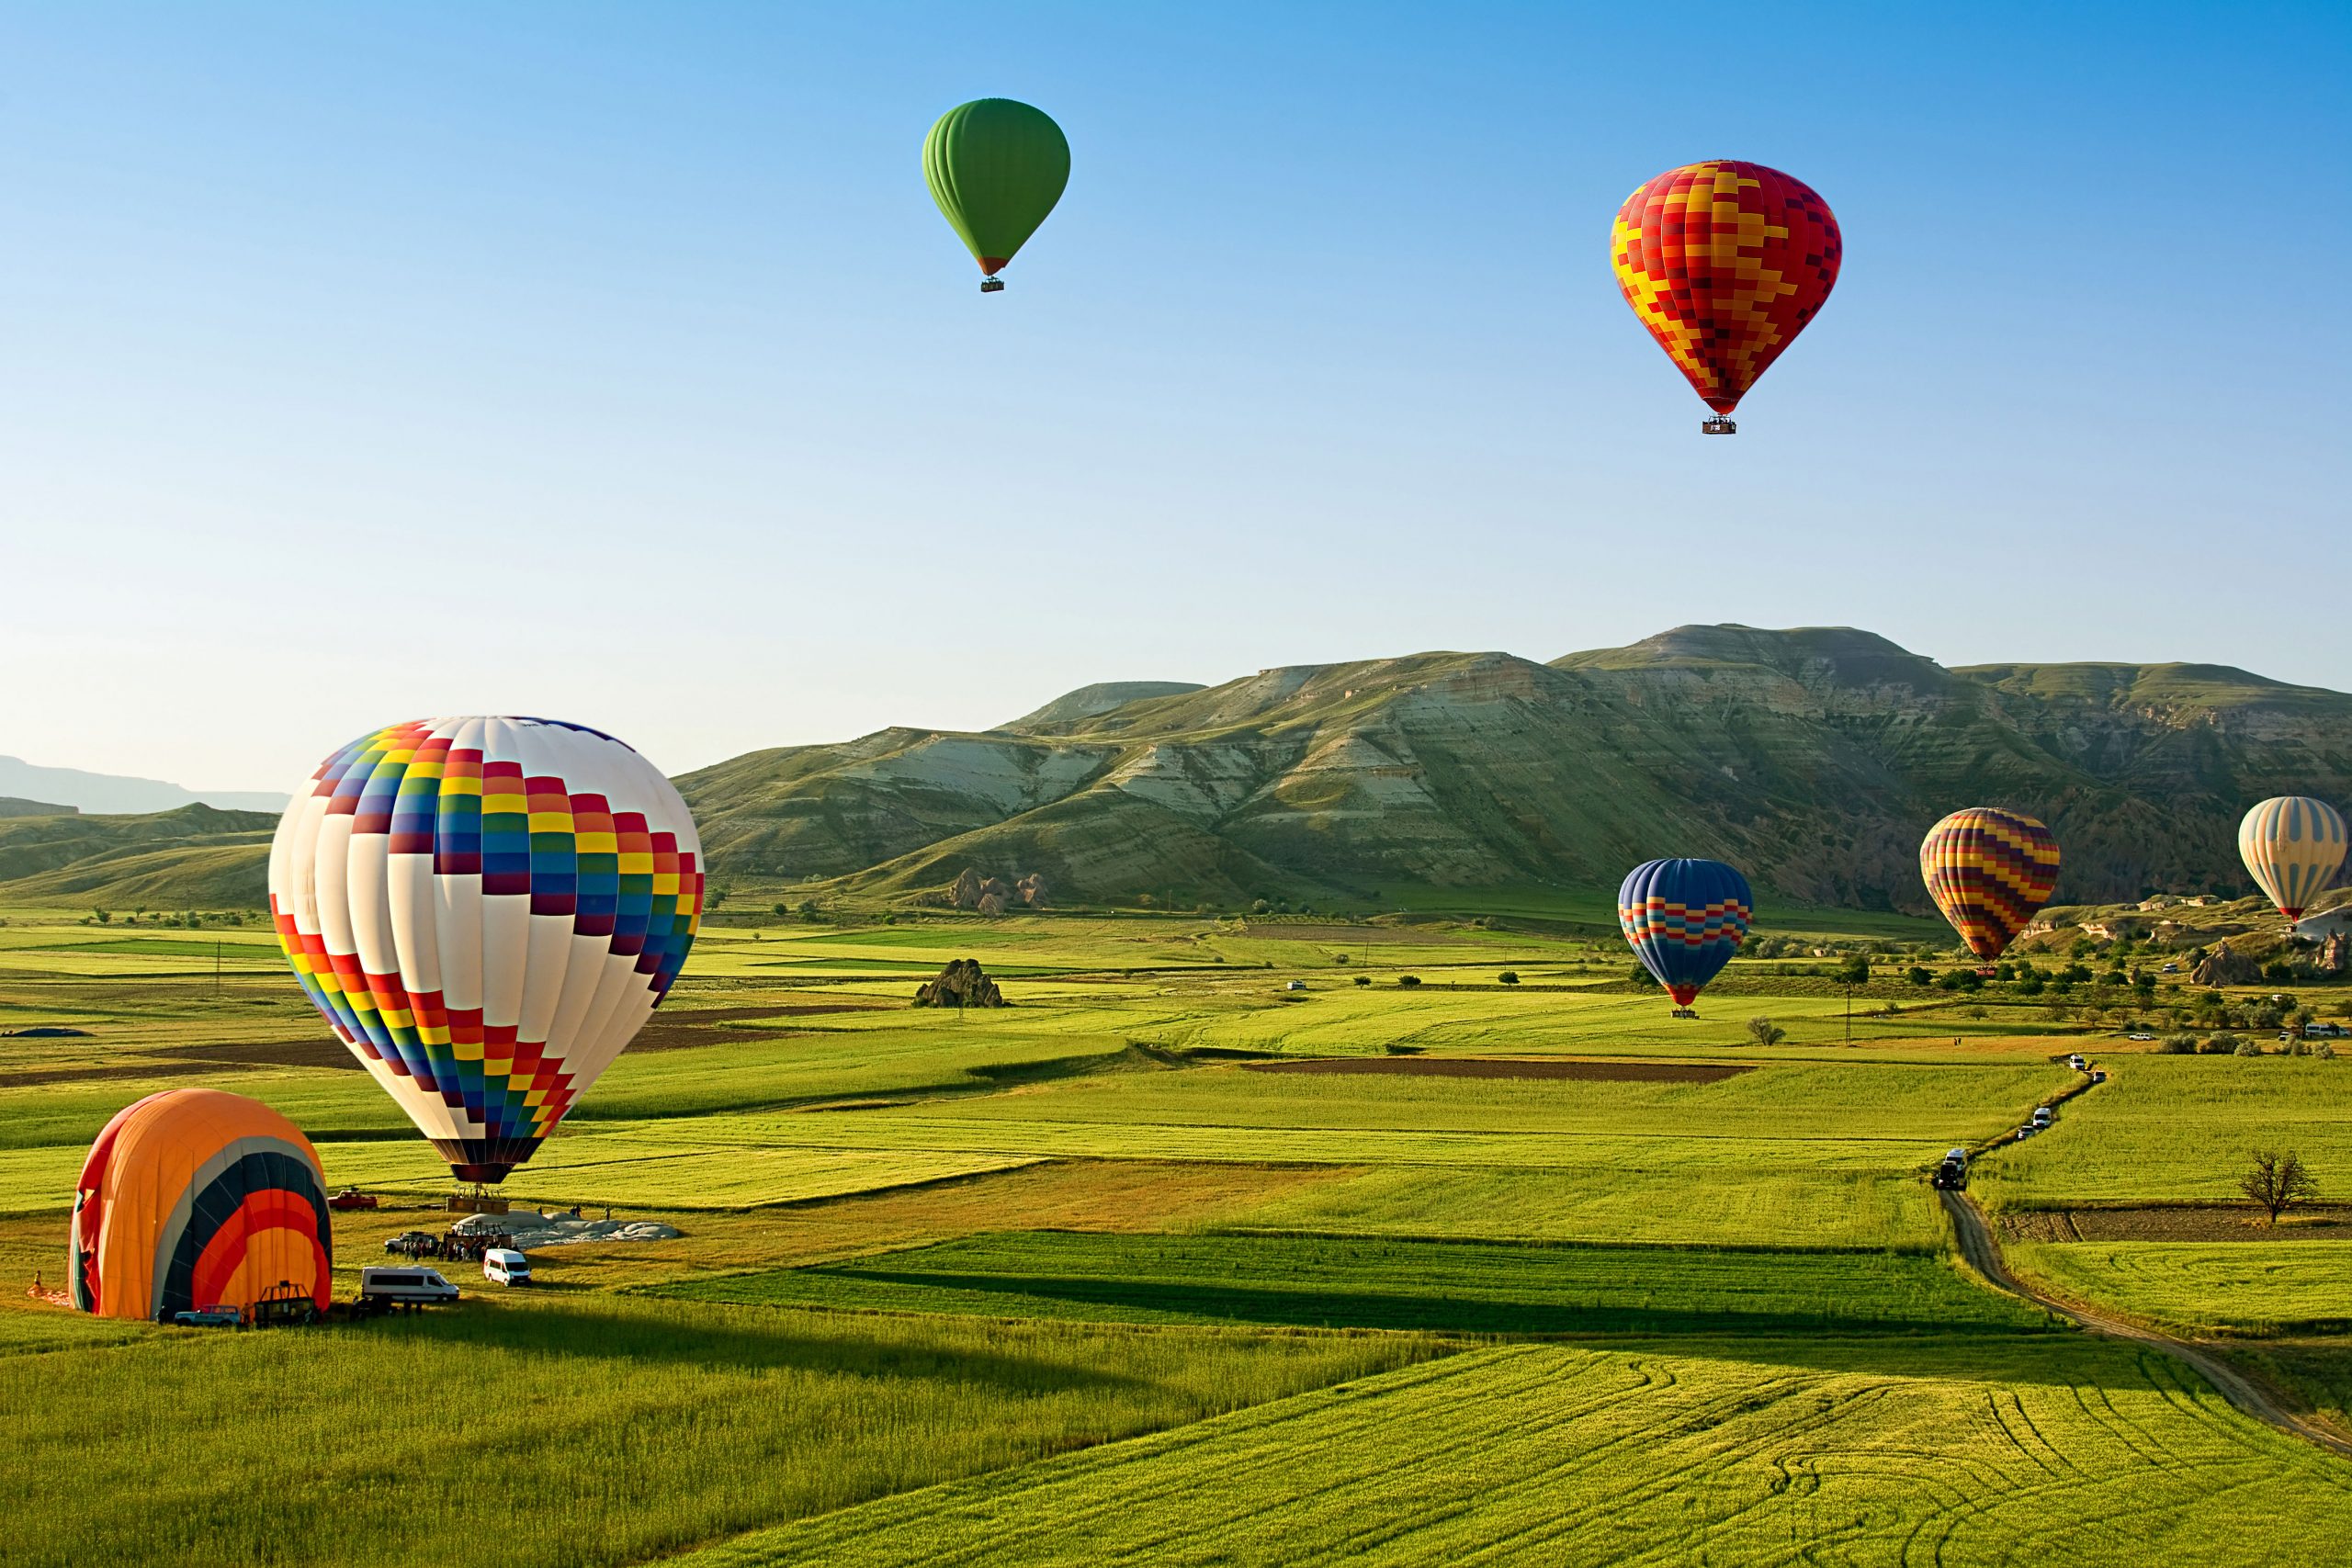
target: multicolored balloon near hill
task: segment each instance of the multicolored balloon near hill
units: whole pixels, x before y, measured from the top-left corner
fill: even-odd
[[[1920,846],[1920,867],[1929,896],[1972,952],[1983,964],[1996,961],[2052,895],[2060,863],[2060,848],[2049,829],[2036,818],[1995,807],[1971,807],[1951,813],[1933,826]]]
[[[282,946],[315,1007],[462,1179],[494,1183],[525,1160],[636,1034],[681,971],[699,920],[704,887],[698,837],[686,807],[665,777],[626,744],[592,728],[536,718],[471,716],[398,724],[361,738],[332,755],[297,794],[279,824],[269,861],[269,902]]]
[[[302,1134],[277,1111],[255,1100],[214,1089],[187,1089],[149,1095],[117,1114],[95,1140],[77,1181],[71,1232],[70,1299],[82,1311],[119,1318],[167,1321],[174,1314],[223,1304],[246,1313],[261,1302],[305,1303],[313,1311],[325,1309],[331,1293],[331,1217],[316,1154]]]
[[[2249,810],[2242,820],[2237,838],[2242,859],[2258,885],[2290,922],[2300,919],[2310,903],[2331,885],[2346,858],[2346,827],[2343,817],[2329,804],[2312,797],[2289,796],[2265,800]]]
[[[998,292],[1004,287],[998,276],[1054,209],[1065,190],[1070,168],[1070,149],[1059,127],[1041,110],[1014,100],[985,97],[953,107],[934,123],[924,141],[923,164],[926,183],[942,213],[970,251],[983,272],[982,292]]]
[[[1675,1017],[1690,1017],[1695,996],[1725,964],[1743,942],[1752,919],[1752,894],[1745,877],[1734,868],[1712,860],[1671,859],[1648,862],[1632,871],[1622,884],[1618,901],[1621,928],[1641,964],[1666,987],[1676,1004]]]
[[[1730,415],[1755,382],[1815,316],[1836,285],[1843,243],[1836,218],[1819,194],[1790,175],[1757,164],[1713,159],[1668,171],[1639,186],[1622,206],[1612,226],[1610,257],[1627,304],[1716,415],[1702,424],[1707,434],[1734,434]]]

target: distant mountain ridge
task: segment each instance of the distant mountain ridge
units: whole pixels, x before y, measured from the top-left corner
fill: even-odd
[[[2216,665],[2090,663],[1946,668],[1864,630],[1680,626],[1633,644],[1537,662],[1500,652],[1446,652],[1267,670],[1215,686],[1136,681],[1082,688],[999,729],[978,734],[894,728],[843,742],[755,751],[680,777],[716,881],[812,882],[885,899],[944,886],[967,866],[994,876],[1039,873],[1053,899],[1092,902],[1151,896],[1228,906],[1260,897],[1342,901],[1398,886],[1614,887],[1630,866],[1660,854],[1707,855],[1737,864],[1769,897],[1926,913],[1916,845],[1933,820],[1961,805],[2008,805],[2050,821],[2064,850],[2057,903],[2104,904],[2162,891],[2250,892],[2234,848],[2236,820],[2255,799],[2290,792],[2352,803],[2352,697]],[[196,908],[260,906],[273,815],[191,807],[150,816],[0,817],[0,902]]]
[[[282,811],[288,796],[277,793],[227,791],[194,792],[175,784],[148,779],[95,773],[74,769],[37,766],[12,756],[0,755],[0,795],[72,807],[85,813],[121,815],[164,811],[197,803],[222,809]]]
[[[889,728],[846,743],[755,752],[681,777],[718,875],[830,879],[886,895],[944,883],[967,864],[990,873],[1039,871],[1059,895],[1104,899],[1147,891],[1221,903],[1260,896],[1347,897],[1384,884],[1613,886],[1630,865],[1662,853],[1724,857],[1778,895],[1816,903],[1925,910],[1915,851],[1928,825],[1957,806],[2002,803],[2049,819],[2067,852],[2058,897],[2089,903],[2169,888],[2242,886],[2233,833],[2245,807],[2273,793],[2352,795],[2352,697],[2219,666],[2086,664],[1944,667],[1865,630],[1681,626],[1626,647],[1570,654],[1544,664],[1503,653],[1446,653],[1270,670],[1209,688],[1144,682],[1141,694],[1089,687],[987,735]]]

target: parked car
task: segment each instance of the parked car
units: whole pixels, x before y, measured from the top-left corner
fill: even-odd
[[[190,1326],[237,1326],[243,1323],[243,1313],[238,1307],[221,1303],[174,1313],[171,1319],[174,1324]]]
[[[327,1201],[330,1209],[337,1211],[373,1210],[379,1207],[379,1199],[373,1194],[364,1193],[354,1188],[346,1187],[337,1192]]]
[[[2107,1081],[2108,1076],[2107,1071],[2095,1069],[2091,1075],[2092,1083],[2096,1085]]]
[[[508,1286],[529,1285],[532,1281],[530,1265],[525,1254],[513,1248],[492,1247],[483,1254],[482,1271],[485,1279],[493,1283]]]
[[[431,1243],[434,1238],[422,1231],[409,1230],[385,1241],[383,1250],[388,1254],[413,1253],[415,1249]]]
[[[2079,1072],[2086,1070],[2087,1065],[2086,1058],[2079,1054],[2069,1055],[2067,1065],[2070,1069]]]
[[[1306,982],[1302,979],[1292,979],[1285,984],[1284,988],[1285,992],[1300,992],[1307,989]]]
[[[361,1270],[360,1296],[363,1306],[413,1306],[453,1302],[459,1298],[459,1291],[435,1269],[412,1267],[367,1267]]]
[[[2041,1129],[2031,1123],[2018,1127],[2014,1135],[2014,1141],[2024,1141],[2031,1136]]]
[[[2161,966],[2160,973],[2166,974],[2177,973],[2179,968],[2178,963],[2167,962]]]
[[[2045,1105],[2035,1107],[2031,1119],[2032,1123],[2037,1130],[2045,1129],[2053,1123],[2054,1112],[2052,1107]]]
[[[2154,1038],[2152,1034],[2144,1032],[2133,1032],[2127,1037],[2130,1041],[2143,1043],[2152,1042]]]

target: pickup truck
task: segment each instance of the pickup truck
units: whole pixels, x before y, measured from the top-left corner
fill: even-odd
[[[170,1321],[176,1325],[189,1326],[237,1326],[243,1323],[243,1311],[234,1305],[217,1303],[200,1307],[179,1311],[172,1314]]]
[[[338,1191],[328,1200],[329,1209],[340,1212],[376,1210],[379,1206],[379,1200],[375,1195],[362,1192],[355,1188],[347,1187]]]

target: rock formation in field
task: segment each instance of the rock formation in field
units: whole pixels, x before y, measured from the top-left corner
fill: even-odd
[[[1004,913],[1006,907],[1005,899],[1001,893],[993,890],[982,895],[977,907],[978,912],[986,917],[998,917]]]
[[[2352,934],[2340,930],[2326,938],[2322,947],[2317,963],[2321,973],[2339,976],[2352,970]]]
[[[1045,878],[1039,874],[1033,872],[1020,878],[1014,886],[1023,904],[1031,908],[1044,908],[1047,901],[1047,889]]]
[[[951,961],[935,978],[923,984],[915,995],[914,1007],[1000,1008],[1012,1005],[1001,994],[995,982],[987,977],[978,963],[968,958]]]
[[[2260,978],[2260,964],[2252,957],[2235,951],[2225,942],[2212,948],[2192,971],[2191,980],[2198,985],[2214,987],[2252,984]]]
[[[951,908],[967,910],[977,908],[982,894],[982,880],[975,869],[967,865],[947,889],[947,900]]]

